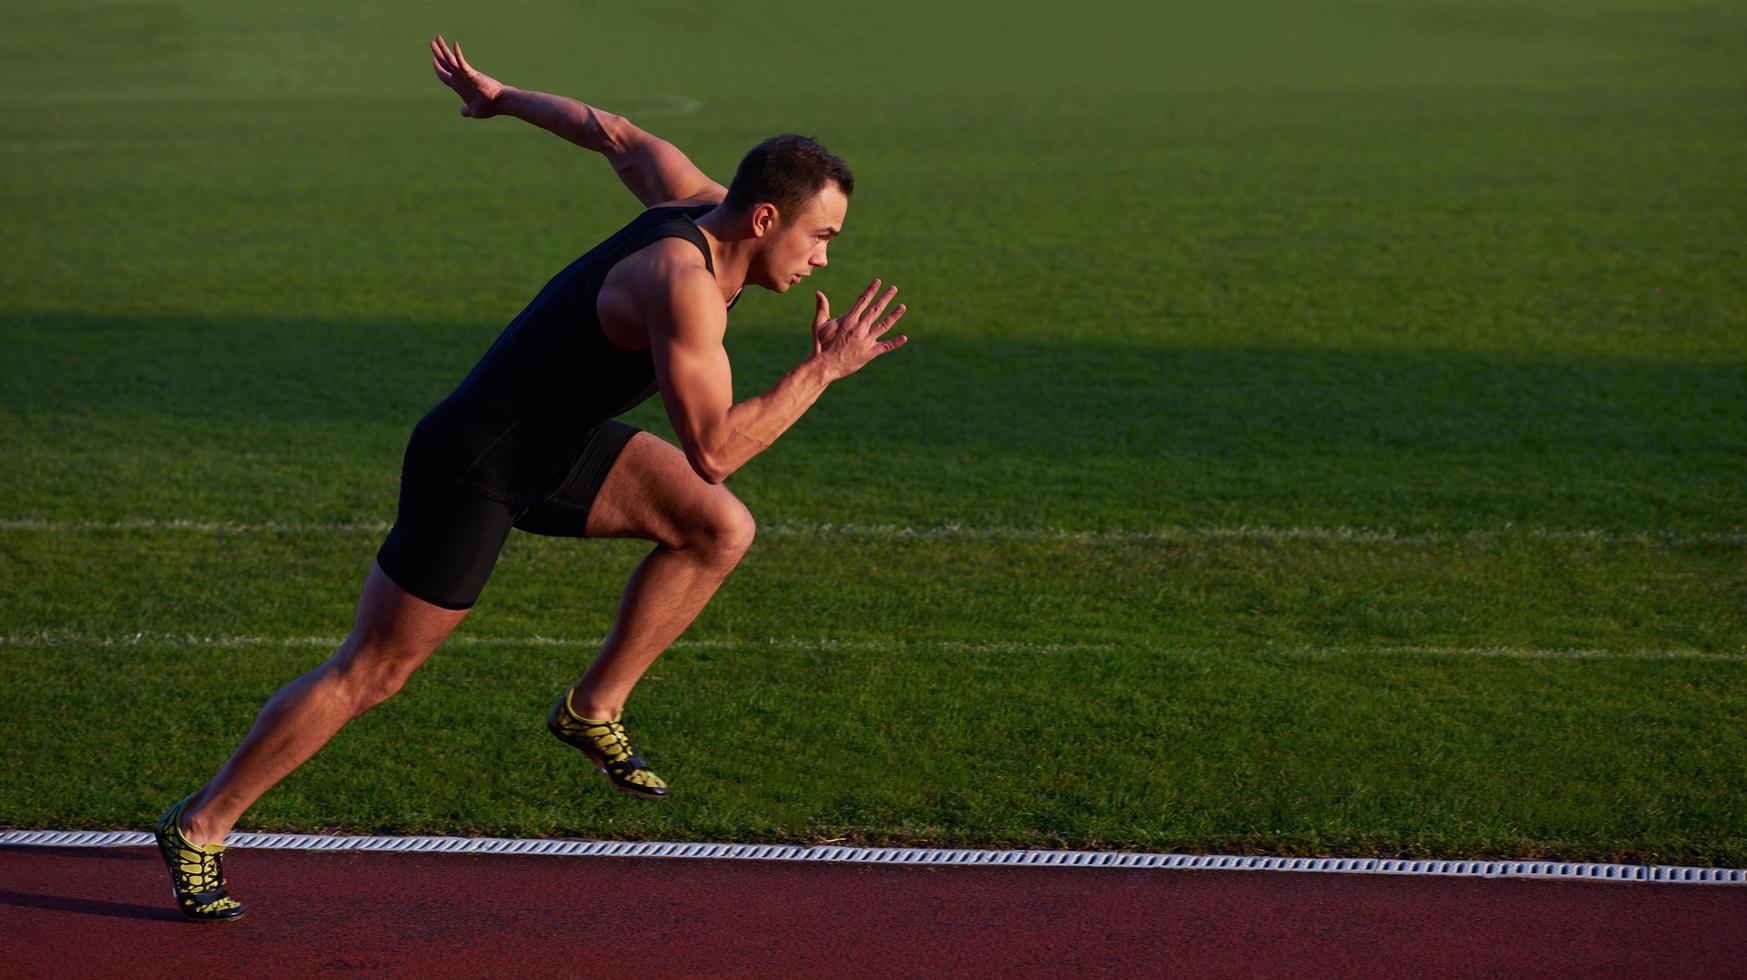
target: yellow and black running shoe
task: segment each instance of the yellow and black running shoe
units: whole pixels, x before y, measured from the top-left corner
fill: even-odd
[[[179,827],[182,812],[188,801],[186,797],[160,817],[155,826],[155,838],[160,854],[169,870],[178,907],[186,918],[201,921],[223,921],[243,915],[244,905],[227,895],[222,869],[223,844],[196,845],[186,839]]]
[[[650,770],[630,739],[617,714],[611,719],[594,720],[580,717],[570,707],[568,690],[554,705],[546,726],[559,740],[580,750],[610,781],[620,791],[646,798],[659,799],[668,795],[668,785]]]

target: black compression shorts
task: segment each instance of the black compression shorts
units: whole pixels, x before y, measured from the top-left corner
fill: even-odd
[[[593,429],[569,479],[551,496],[531,506],[514,506],[465,486],[452,474],[439,476],[421,464],[410,447],[403,466],[397,520],[377,555],[377,564],[400,588],[425,601],[455,611],[472,607],[483,589],[511,527],[542,535],[584,538],[588,513],[610,469],[638,428],[611,418]]]

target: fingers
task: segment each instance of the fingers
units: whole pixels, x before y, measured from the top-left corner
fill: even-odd
[[[439,33],[431,45],[435,54],[445,69],[452,75],[469,75],[473,73],[473,69],[466,61],[457,42],[452,44],[448,42]]]
[[[852,321],[858,319],[880,285],[880,280],[875,278],[858,298],[844,319]]]
[[[458,75],[462,74],[460,67],[443,42],[440,35],[429,44],[433,53],[433,63],[439,78],[453,88]]]
[[[894,286],[887,289],[880,297],[876,305],[866,311],[860,322],[865,324],[874,322],[884,311],[895,296],[898,289]]]
[[[838,322],[841,326],[855,329],[849,336],[858,336],[863,339],[853,342],[857,345],[872,343],[860,349],[870,352],[862,355],[871,359],[897,349],[907,343],[907,334],[883,341],[877,340],[896,326],[908,310],[906,304],[900,304],[886,312],[898,290],[894,285],[880,294],[881,280],[875,279],[863,291],[848,313],[839,318]],[[830,320],[828,301],[822,292],[816,292],[817,306],[814,324],[816,331]]]
[[[869,332],[870,337],[877,338],[883,335],[893,328],[902,317],[907,309],[905,305],[901,304],[888,315],[874,326]]]

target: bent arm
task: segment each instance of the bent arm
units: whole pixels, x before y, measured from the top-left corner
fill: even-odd
[[[573,99],[506,86],[496,101],[498,113],[516,117],[578,145],[603,154],[625,185],[646,207],[677,199],[720,202],[727,191],[697,168],[677,147],[637,127],[626,118]]]
[[[819,356],[809,357],[761,395],[733,405],[730,363],[723,342],[728,318],[713,277],[700,267],[670,283],[668,302],[652,304],[651,350],[663,401],[689,463],[702,479],[717,485],[773,443],[815,403],[833,377]]]

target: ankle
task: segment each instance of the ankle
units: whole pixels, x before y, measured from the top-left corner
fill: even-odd
[[[198,811],[184,810],[178,822],[178,828],[185,839],[194,845],[222,844],[229,827],[222,827],[214,821],[205,818],[204,814]]]
[[[567,704],[572,714],[581,719],[594,720],[608,720],[618,717],[623,707],[623,702],[616,703],[593,696],[574,687],[567,693]]]

